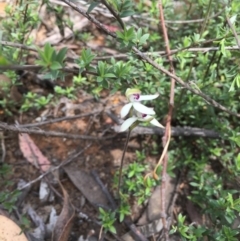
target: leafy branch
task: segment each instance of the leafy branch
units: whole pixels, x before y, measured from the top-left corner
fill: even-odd
[[[189,83],[184,82],[182,79],[173,74],[169,71],[162,67],[150,58],[144,53],[137,48],[137,47],[133,46],[132,49],[142,60],[144,60],[151,65],[157,69],[171,78],[175,79],[180,85],[188,90],[204,99],[206,101],[214,107],[219,109],[229,114],[237,117],[240,118],[240,114],[237,113],[230,110],[214,100],[210,97],[199,90],[192,88]],[[81,14],[94,24],[101,29],[107,34],[113,37],[113,38],[117,38],[117,35],[113,32],[108,30],[103,24],[93,17],[88,14],[88,13],[83,11],[82,9],[78,7],[73,3],[69,0],[61,0],[64,2],[75,10]]]

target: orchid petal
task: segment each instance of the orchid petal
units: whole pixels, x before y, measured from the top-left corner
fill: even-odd
[[[151,124],[161,128],[166,128],[162,125],[161,125],[155,118],[150,121]]]
[[[153,95],[140,95],[139,101],[147,100],[151,100],[156,99],[159,95],[160,94],[157,94]]]
[[[125,115],[126,117],[129,112],[133,104],[131,103],[127,103],[129,104],[124,105],[122,109],[121,108],[121,113],[120,114],[122,119],[123,117],[124,119]]]
[[[123,123],[120,128],[120,132],[126,131],[128,128],[129,130],[129,128],[132,124],[138,120],[138,118],[136,117],[133,117],[129,118],[123,122]]]
[[[131,104],[133,105],[133,106],[135,110],[136,110],[141,113],[143,113],[149,115],[154,115],[155,113],[155,111],[151,108],[149,108],[142,104],[138,102],[135,102]]]

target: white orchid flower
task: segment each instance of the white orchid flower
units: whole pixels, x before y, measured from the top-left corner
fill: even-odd
[[[121,118],[123,118],[127,116],[127,115],[130,111],[132,107],[138,112],[140,113],[144,113],[147,115],[154,115],[155,113],[155,111],[151,108],[149,108],[144,105],[140,103],[140,101],[147,100],[152,100],[158,97],[159,95],[160,94],[150,95],[141,95],[141,91],[137,89],[129,89],[128,87],[125,94],[130,103],[124,105],[121,111]]]
[[[127,130],[137,122],[147,122],[151,123],[151,124],[161,128],[164,128],[164,126],[159,123],[153,116],[145,114],[140,113],[135,111],[135,115],[131,117],[124,121],[120,128],[120,132],[122,132]]]

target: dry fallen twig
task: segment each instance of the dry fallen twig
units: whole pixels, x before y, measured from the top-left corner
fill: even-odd
[[[29,182],[25,185],[18,189],[20,191],[26,188],[31,186],[33,184],[39,181],[49,174],[70,163],[73,161],[88,149],[92,144],[91,142],[90,144],[88,144],[85,148],[78,152],[74,155],[68,159],[64,161],[59,165],[42,174],[37,178]]]
[[[100,114],[103,110],[104,109],[99,109],[101,110],[94,111],[89,113],[76,115],[72,116],[66,116],[58,118],[48,120],[35,123],[23,124],[19,125],[20,128],[24,128],[37,127],[39,126],[51,124],[64,121],[70,120],[74,120],[78,119],[92,115]]]
[[[19,133],[37,134],[40,135],[56,137],[63,137],[73,139],[92,140],[98,141],[99,140],[104,140],[113,138],[116,136],[102,137],[92,136],[82,135],[70,134],[61,132],[51,131],[47,131],[40,129],[34,129],[22,128],[18,126],[14,125],[9,125],[3,122],[0,122],[0,130],[7,130]]]
[[[217,138],[215,139],[221,138],[221,137],[220,133],[212,130],[203,129],[199,128],[185,127],[172,127],[171,130],[171,136],[174,137],[181,136],[190,137],[194,137],[213,138]],[[151,127],[137,126],[139,127],[135,127],[132,131],[131,137],[135,137],[139,135],[156,135],[163,136],[166,130],[155,127]],[[112,129],[116,132],[118,133],[120,129],[120,126],[113,126]],[[126,133],[121,133],[121,135],[126,135]]]

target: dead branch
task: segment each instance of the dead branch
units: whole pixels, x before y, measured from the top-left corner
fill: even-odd
[[[92,144],[91,142],[90,144],[88,144],[85,148],[78,152],[74,155],[68,159],[64,161],[59,165],[50,169],[48,170],[50,171],[45,172],[35,179],[29,182],[25,185],[18,189],[19,190],[21,191],[22,190],[26,188],[31,186],[33,184],[39,181],[49,174],[70,163],[73,161],[83,153],[84,153],[84,151],[88,149]]]
[[[73,139],[92,140],[98,141],[99,140],[104,140],[113,138],[113,136],[109,137],[102,137],[92,136],[82,135],[70,134],[61,132],[51,131],[47,131],[40,129],[34,129],[22,128],[16,125],[9,125],[3,122],[0,122],[0,130],[6,130],[19,133],[37,134],[40,135],[56,137],[61,137]]]

